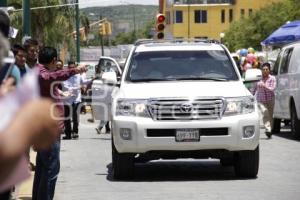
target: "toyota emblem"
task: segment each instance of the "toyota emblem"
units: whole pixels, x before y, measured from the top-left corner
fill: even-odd
[[[186,113],[190,113],[193,109],[193,105],[189,103],[184,103],[186,104],[182,104],[180,108],[181,112]]]

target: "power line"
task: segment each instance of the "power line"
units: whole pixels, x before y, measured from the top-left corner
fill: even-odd
[[[43,6],[30,8],[30,10],[32,10],[44,9],[51,8],[64,7],[69,6],[80,5],[88,3],[99,2],[97,1],[88,1],[90,2],[82,3],[73,3],[63,4],[57,5]],[[14,12],[24,11],[23,10],[23,9],[15,9]],[[111,2],[109,1],[103,1],[106,2]]]

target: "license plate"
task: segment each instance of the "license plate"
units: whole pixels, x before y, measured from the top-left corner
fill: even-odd
[[[200,138],[199,129],[177,129],[176,132],[176,136],[175,138],[176,142],[191,142],[200,141]]]

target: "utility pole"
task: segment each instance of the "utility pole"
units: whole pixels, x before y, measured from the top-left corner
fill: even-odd
[[[135,11],[135,6],[136,5],[132,4],[133,8],[133,27],[134,25],[133,29],[134,27],[133,33],[134,43],[136,40],[136,26]]]
[[[31,35],[31,21],[30,4],[30,0],[23,0],[23,21],[22,19],[23,23],[23,38],[30,37]]]
[[[76,52],[77,58],[76,56],[77,60],[76,58],[77,63],[80,63],[80,34],[79,29],[80,29],[79,25],[80,27],[79,14],[79,0],[76,0],[75,3],[76,3],[75,8],[76,24]]]
[[[103,36],[100,32],[100,36],[101,48],[101,55],[104,56],[104,47]],[[102,19],[102,15],[100,15],[100,22]],[[101,23],[103,23],[102,21]],[[104,26],[103,27],[104,29]]]
[[[0,0],[0,7],[7,7],[7,0]]]
[[[188,39],[190,39],[190,0],[187,0],[188,6]]]

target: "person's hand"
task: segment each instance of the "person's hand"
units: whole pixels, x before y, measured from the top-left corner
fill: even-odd
[[[54,105],[52,101],[45,99],[40,100],[36,100],[28,103],[24,105],[18,114],[15,120],[20,120],[23,124],[24,127],[29,128],[31,133],[29,142],[31,146],[32,144],[36,150],[44,150],[49,148],[57,138],[59,133],[58,120],[58,112]]]
[[[257,86],[261,88],[266,86],[265,85],[263,82],[262,82],[260,82],[256,85],[259,85]]]
[[[3,82],[0,86],[0,97],[3,96],[4,96],[15,89],[15,79],[10,77],[11,78],[9,78],[5,80],[3,80]]]
[[[77,73],[83,73],[87,71],[87,70],[86,66],[82,65],[81,65],[77,67],[76,70]]]
[[[64,91],[66,92],[62,92],[61,95],[64,97],[71,97],[72,96],[72,92],[70,91]]]

